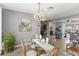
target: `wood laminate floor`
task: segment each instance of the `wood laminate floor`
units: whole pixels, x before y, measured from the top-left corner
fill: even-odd
[[[55,46],[59,48],[60,52],[60,56],[72,56],[66,52],[66,44],[70,41],[67,39],[56,39],[56,43],[54,45]],[[53,44],[51,40],[50,44],[52,44],[53,46]]]

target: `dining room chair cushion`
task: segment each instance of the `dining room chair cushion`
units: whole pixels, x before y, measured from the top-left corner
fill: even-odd
[[[38,53],[34,50],[30,50],[26,52],[26,56],[36,56],[37,54]]]

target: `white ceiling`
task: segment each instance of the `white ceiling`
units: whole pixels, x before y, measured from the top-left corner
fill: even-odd
[[[41,3],[41,7],[43,11],[44,12],[46,17],[49,19],[57,19],[66,17],[72,15],[79,14],[79,3]],[[0,3],[1,6],[6,9],[9,9],[22,12],[29,13],[33,13],[31,14],[35,13],[35,9],[38,8],[38,4],[28,3],[24,4],[26,3],[22,4],[24,3]],[[54,7],[54,9],[49,9],[49,7]]]

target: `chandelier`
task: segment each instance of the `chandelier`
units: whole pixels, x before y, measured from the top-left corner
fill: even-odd
[[[44,14],[42,9],[41,11],[41,5],[42,4],[38,3],[38,8],[34,14],[34,19],[38,21],[45,21],[46,19],[45,15]]]

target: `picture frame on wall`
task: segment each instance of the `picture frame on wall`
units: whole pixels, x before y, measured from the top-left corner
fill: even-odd
[[[22,19],[19,24],[19,31],[21,32],[25,32],[33,30],[32,29],[32,21],[31,20],[23,19]]]

